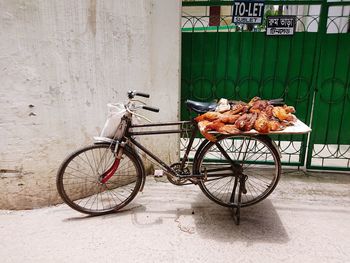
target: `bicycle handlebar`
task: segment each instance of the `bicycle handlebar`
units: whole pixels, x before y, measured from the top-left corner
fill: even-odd
[[[139,96],[147,98],[151,97],[150,96],[150,95],[145,93],[134,91],[128,91],[128,93],[127,94],[129,99],[133,99],[135,96]]]
[[[151,97],[150,96],[150,95],[146,93],[134,91],[128,91],[127,94],[130,101],[129,100],[128,106],[135,96],[139,96],[147,98]],[[154,112],[159,112],[159,108],[143,105],[138,107],[140,108]],[[144,102],[138,101],[141,102],[142,104],[146,104]]]
[[[159,112],[159,108],[147,106],[142,106],[143,109],[155,112]]]
[[[135,95],[137,96],[146,97],[144,98],[148,98],[151,96],[148,94],[139,92],[135,92]]]

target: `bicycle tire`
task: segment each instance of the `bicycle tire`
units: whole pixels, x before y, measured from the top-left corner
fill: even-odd
[[[247,192],[246,194],[242,194],[241,199],[240,207],[246,207],[258,203],[272,193],[278,183],[281,172],[281,164],[278,151],[267,136],[234,135],[236,136],[223,136],[216,142],[208,142],[202,149],[194,163],[193,168],[193,174],[206,174],[208,178],[199,180],[199,187],[206,196],[213,201],[225,207],[238,207],[238,188],[239,190],[238,177],[234,174],[231,161],[238,163],[242,168],[242,174],[246,175],[247,179],[245,184]],[[219,149],[218,143],[226,152],[232,159],[228,160]],[[236,181],[236,189],[234,187]]]
[[[109,144],[96,144],[90,146],[84,147],[74,152],[65,159],[59,169],[57,175],[56,183],[58,192],[64,202],[72,208],[82,213],[93,215],[99,215],[114,212],[126,206],[137,194],[142,184],[144,175],[142,163],[137,154],[132,151],[127,145],[124,149],[124,152],[118,168],[112,177],[104,184],[99,181],[99,177],[111,167],[115,159],[114,147]]]

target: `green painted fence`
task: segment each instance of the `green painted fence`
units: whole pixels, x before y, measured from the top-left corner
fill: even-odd
[[[307,159],[306,168],[319,168],[350,170],[350,94],[349,90],[350,50],[349,18],[350,2],[302,1],[266,1],[267,5],[271,3],[303,3],[304,14],[297,14],[297,31],[294,36],[266,36],[263,27],[252,29],[257,32],[247,32],[227,23],[227,17],[221,16],[221,25],[216,27],[208,26],[209,16],[183,16],[182,51],[182,81],[181,94],[182,102],[187,99],[206,101],[222,98],[248,100],[254,96],[259,96],[265,99],[276,98],[284,98],[287,104],[295,106],[297,111],[297,117],[306,123],[312,125],[313,131],[308,141],[308,135],[298,135],[278,136],[274,138],[279,145],[282,153],[282,160],[285,165],[304,166]],[[218,1],[200,1],[188,2],[184,5],[218,5]],[[186,120],[189,116],[187,110],[182,106],[181,117]],[[227,0],[220,4],[227,5]]]

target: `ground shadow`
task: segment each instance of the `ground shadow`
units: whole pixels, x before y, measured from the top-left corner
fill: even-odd
[[[245,241],[249,243],[265,242],[276,243],[285,243],[289,241],[288,235],[279,216],[274,207],[271,201],[267,199],[255,205],[241,209],[241,223],[237,226],[233,219],[232,210],[218,205],[215,203],[208,200],[202,195],[198,195],[198,199],[193,204],[193,210],[195,213],[195,220],[196,230],[202,237],[213,239],[224,242]]]
[[[258,204],[245,208],[241,209],[241,221],[240,225],[236,225],[233,219],[232,210],[221,206],[211,201],[201,194],[197,194],[197,198],[190,200],[191,208],[182,208],[174,204],[174,209],[167,209],[161,206],[147,205],[141,204],[137,202],[117,213],[100,216],[102,220],[107,218],[130,216],[133,224],[138,228],[146,228],[162,224],[173,224],[173,222],[178,225],[179,229],[190,234],[196,233],[203,238],[212,239],[222,242],[233,242],[242,241],[250,244],[262,242],[275,243],[287,243],[289,239],[288,235],[272,202],[267,199]],[[81,217],[68,218],[64,221],[81,220],[87,220],[92,217],[81,216]]]
[[[242,241],[250,244],[262,242],[275,243],[287,243],[289,239],[288,235],[278,214],[272,202],[268,199],[250,207],[241,209],[241,221],[240,225],[236,225],[233,219],[232,210],[221,206],[213,202],[207,198],[200,192],[195,190],[188,192],[185,198],[181,194],[173,199],[159,199],[159,195],[147,195],[136,200],[131,204],[116,213],[99,216],[97,220],[111,219],[121,217],[130,217],[133,225],[138,228],[148,228],[156,225],[167,224],[178,227],[180,231],[186,232],[189,234],[196,234],[203,238],[212,239],[221,242],[233,242]],[[67,218],[62,221],[67,222],[97,219],[97,217],[81,215],[80,216]]]

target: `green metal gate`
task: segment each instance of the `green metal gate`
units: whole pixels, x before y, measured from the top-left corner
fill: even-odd
[[[292,135],[275,137],[282,153],[282,160],[285,165],[305,166],[305,159],[307,168],[320,168],[350,170],[350,120],[350,95],[349,91],[350,45],[349,22],[350,2],[331,2],[315,0],[303,1],[295,0],[291,1],[265,1],[265,10],[267,14],[279,13],[298,16],[295,36],[265,36],[265,25],[245,28],[231,24],[231,11],[232,1],[183,1],[182,34],[182,81],[181,94],[182,102],[187,99],[206,101],[221,98],[247,100],[254,96],[265,98],[284,98],[287,104],[296,106],[298,118],[308,124],[312,123],[313,131],[309,139],[307,135]],[[181,115],[183,119],[188,119],[188,112],[182,107]],[[220,6],[221,11],[218,16],[218,9],[214,10],[212,6]],[[204,14],[197,15],[201,11],[210,9]]]

